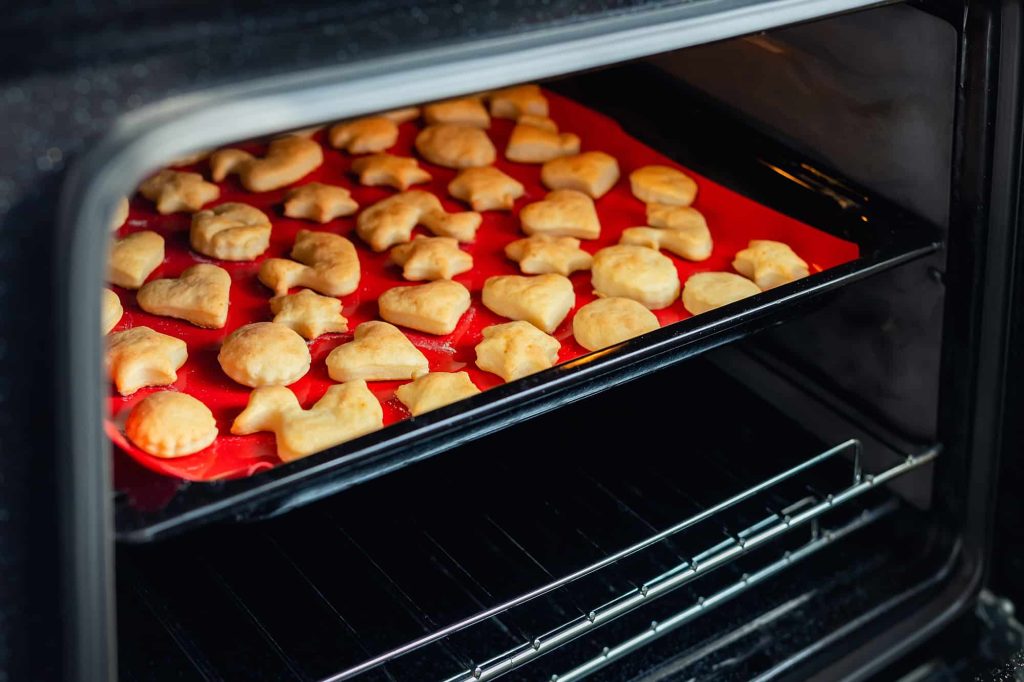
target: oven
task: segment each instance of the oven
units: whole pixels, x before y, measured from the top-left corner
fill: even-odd
[[[16,56],[3,67],[0,202],[0,555],[4,564],[0,665],[9,679],[450,680],[887,679],[956,628],[978,629],[976,614],[1000,613],[1013,642],[1020,541],[1018,527],[1019,217],[1021,15],[1018,3],[770,2],[478,3],[361,3],[235,8],[164,2],[145,7],[15,7],[5,32]],[[470,351],[491,318],[477,300],[485,277],[466,274],[472,313],[442,345],[409,333],[436,372],[465,368],[482,392],[411,418],[392,384],[368,382],[384,408],[383,427],[295,457],[283,457],[282,435],[227,433],[249,395],[203,384],[229,331],[272,294],[256,282],[256,266],[234,265],[229,323],[189,334],[189,360],[171,389],[214,404],[221,433],[207,451],[166,460],[139,450],[124,419],[153,388],[125,398],[111,390],[99,313],[102,287],[115,289],[125,312],[115,332],[152,321],[134,289],[109,285],[110,222],[123,196],[132,197],[115,239],[152,228],[167,240],[156,277],[177,277],[186,263],[218,263],[189,250],[188,213],[161,215],[136,188],[163,167],[210,176],[211,159],[182,157],[237,146],[259,156],[283,132],[322,145],[324,162],[310,177],[348,187],[363,211],[395,190],[361,187],[325,125],[479,93],[494,114],[499,89],[538,82],[559,128],[616,157],[622,173],[596,204],[609,246],[645,217],[628,175],[645,163],[671,163],[697,178],[697,200],[715,239],[714,267],[673,256],[682,280],[704,270],[724,270],[749,239],[782,235],[808,263],[810,275],[695,315],[674,297],[653,331],[595,349],[575,345],[572,317],[598,286],[585,270],[571,275],[577,301],[551,333],[561,345],[552,367],[503,382],[476,371]],[[339,296],[351,326],[377,317],[376,280],[404,283],[349,215],[303,225],[282,215],[283,188],[257,192],[229,176],[213,202],[248,200],[272,217],[271,254],[285,258],[299,227],[342,234],[356,243],[365,288]],[[546,200],[538,166],[503,159],[514,122],[496,115],[488,132],[497,145],[497,166],[526,185],[513,210],[484,220],[467,249],[484,275],[519,271],[485,252],[492,240],[515,231],[525,205]],[[291,388],[306,409],[329,387],[323,357],[352,335],[310,342],[314,379]],[[402,117],[393,152],[414,156],[424,121]],[[443,193],[455,172],[423,161],[446,212],[469,210]]]

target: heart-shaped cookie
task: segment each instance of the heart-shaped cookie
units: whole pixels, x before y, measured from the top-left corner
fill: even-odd
[[[601,225],[592,199],[584,193],[570,189],[550,191],[543,200],[529,204],[520,211],[520,218],[523,230],[527,235],[542,234],[573,237],[580,239],[597,239],[600,235]]]
[[[416,286],[395,287],[386,291],[379,296],[378,301],[380,316],[389,322],[432,334],[441,335],[451,334],[462,316],[469,308],[471,299],[469,291],[460,283],[443,279]]]
[[[565,276],[558,274],[544,274],[535,276],[497,276],[487,279],[483,287],[482,298],[483,303],[487,308],[500,315],[515,320],[523,320],[529,322],[546,333],[552,333],[565,317],[575,304],[575,293],[571,282]]]
[[[360,325],[355,329],[353,341],[336,347],[326,358],[328,373],[333,380],[341,382],[356,380],[408,380],[427,373],[429,368],[427,359],[398,328],[385,322],[371,321]]]
[[[608,192],[618,180],[620,175],[618,164],[615,158],[603,152],[593,151],[570,156],[565,156],[548,161],[542,166],[541,177],[543,184],[552,190],[563,189],[574,189],[585,193],[595,199],[599,198]]]
[[[224,327],[228,313],[231,279],[226,270],[211,264],[198,264],[185,269],[178,278],[158,279],[145,284],[137,293],[137,301],[144,310],[153,314],[183,319],[201,327],[218,329]]]

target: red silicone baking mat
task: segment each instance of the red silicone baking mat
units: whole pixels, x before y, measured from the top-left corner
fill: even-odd
[[[216,358],[221,341],[241,324],[272,319],[268,302],[272,294],[255,277],[261,261],[269,257],[287,257],[298,229],[313,229],[343,234],[356,243],[363,272],[358,291],[341,299],[350,330],[362,322],[377,318],[376,296],[392,286],[407,285],[397,267],[388,264],[387,253],[374,254],[354,235],[355,215],[322,225],[283,217],[281,205],[285,189],[263,193],[247,193],[233,177],[221,183],[220,203],[239,201],[261,208],[274,222],[270,249],[256,261],[239,263],[213,261],[189,250],[189,214],[160,216],[146,199],[133,197],[129,217],[119,236],[146,229],[160,233],[166,240],[166,259],[149,278],[175,277],[195,262],[216,262],[232,275],[231,302],[227,325],[221,330],[200,329],[182,321],[148,314],[138,307],[134,292],[111,286],[121,299],[125,313],[114,332],[142,324],[187,341],[189,357],[172,386],[143,389],[125,398],[111,388],[107,429],[116,446],[150,470],[190,480],[207,481],[248,476],[278,465],[273,433],[233,436],[229,430],[233,419],[245,406],[251,389],[233,382],[221,371]],[[810,264],[812,274],[858,258],[858,246],[774,211],[686,169],[626,134],[615,121],[564,97],[547,91],[552,117],[562,130],[580,135],[583,151],[602,150],[618,159],[622,175],[616,186],[596,203],[602,226],[601,239],[582,242],[590,253],[617,242],[624,228],[645,224],[645,205],[631,195],[628,178],[630,171],[650,163],[680,167],[696,179],[700,188],[694,206],[706,216],[715,243],[711,258],[696,264],[666,253],[675,262],[682,283],[695,272],[731,270],[732,257],[752,239],[770,239],[785,242]],[[517,214],[523,205],[542,199],[547,194],[539,179],[540,165],[510,163],[502,157],[513,123],[495,118],[489,133],[499,152],[497,166],[523,183],[526,191],[511,213],[486,211],[475,242],[462,247],[474,256],[474,269],[455,278],[473,292],[473,303],[452,335],[440,337],[404,330],[429,360],[431,371],[467,371],[482,391],[502,383],[501,378],[474,367],[474,349],[485,326],[508,321],[483,307],[478,296],[487,276],[522,273],[503,255],[504,245],[520,237]],[[123,424],[133,405],[152,391],[173,390],[189,393],[211,407],[221,433],[215,443],[199,453],[175,459],[159,459],[136,448],[123,436]],[[328,148],[320,131],[315,138],[324,145],[325,164],[297,184],[319,181],[348,187],[361,208],[397,192],[389,187],[361,187],[348,172],[353,156]],[[334,347],[351,339],[351,333],[325,335],[309,343],[313,364],[308,374],[290,387],[305,408],[317,401],[331,383],[323,360]],[[432,191],[450,212],[469,209],[449,196],[446,187],[457,172],[423,162],[434,180],[417,188]],[[370,387],[383,405],[385,426],[410,417],[393,393],[401,382],[370,382]],[[560,363],[587,354],[571,334],[573,309],[553,335],[561,341]],[[413,141],[421,123],[405,122],[392,153],[414,156]],[[577,296],[576,309],[594,299],[588,271],[571,275]],[[678,299],[671,307],[655,312],[662,326],[690,317]],[[210,176],[205,161],[187,168]],[[260,143],[241,145],[253,152],[263,152]]]

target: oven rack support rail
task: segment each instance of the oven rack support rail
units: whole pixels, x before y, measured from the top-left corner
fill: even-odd
[[[326,678],[322,682],[341,682],[441,640],[453,634],[559,589],[673,537],[691,527],[710,520],[754,497],[775,491],[783,484],[843,456],[849,458],[851,469],[849,485],[835,492],[804,496],[740,531],[727,534],[726,539],[692,556],[689,560],[649,580],[637,582],[640,586],[590,610],[584,615],[452,677],[448,682],[494,679],[616,618],[632,611],[731,561],[768,543],[794,529],[810,523],[814,540],[820,533],[818,518],[893,479],[935,460],[941,447],[935,446],[919,454],[911,454],[884,470],[873,474],[863,472],[861,461],[862,444],[856,438],[845,441],[661,531],[574,572],[388,651]]]

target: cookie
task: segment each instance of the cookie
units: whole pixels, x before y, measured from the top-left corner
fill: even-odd
[[[631,190],[635,197],[646,203],[655,203],[678,206],[691,206],[697,194],[697,183],[683,172],[671,167],[660,165],[643,166],[629,174]]]
[[[356,232],[374,251],[381,252],[396,244],[407,242],[411,239],[413,229],[418,225],[422,225],[436,235],[454,238],[461,242],[468,242],[473,240],[482,219],[478,212],[463,212],[449,213],[445,212],[440,201],[431,193],[420,190],[410,190],[386,198],[365,209],[357,218]]]
[[[398,328],[385,322],[369,321],[356,326],[353,341],[338,346],[325,358],[330,379],[341,382],[356,380],[410,380],[427,373],[429,368],[427,359]]]
[[[691,275],[687,280],[682,293],[682,302],[687,311],[695,315],[714,309],[756,294],[761,292],[757,285],[744,277],[733,273],[723,272],[705,272]]]
[[[647,221],[650,226],[667,229],[689,231],[695,234],[707,231],[708,227],[704,216],[696,209],[692,207],[674,206],[653,203],[646,206]]]
[[[231,434],[246,435],[262,431],[274,432],[278,456],[284,463],[308,456],[379,429],[383,426],[383,412],[379,402],[363,381],[352,381],[344,384],[330,386],[321,398],[309,410],[303,410],[293,392],[284,386],[269,386],[257,388],[250,394],[247,406],[235,419],[231,427]]]
[[[420,108],[415,106],[410,106],[385,112],[379,115],[399,125],[403,123],[417,119],[421,114]]]
[[[361,184],[368,186],[390,186],[402,191],[407,190],[410,186],[431,181],[431,175],[425,170],[420,168],[417,160],[410,157],[402,157],[386,153],[380,153],[355,159],[351,166],[351,171],[357,175]]]
[[[516,120],[525,115],[547,117],[549,113],[547,100],[542,93],[540,87],[534,84],[528,84],[492,91],[489,96],[491,115],[496,118],[503,118]]]
[[[169,391],[164,391],[149,395],[135,405],[126,422],[125,433],[129,440],[148,454],[163,458],[181,457],[199,452],[213,443],[218,434],[215,419],[207,406],[190,395]]]
[[[592,256],[580,248],[580,240],[572,237],[561,237],[548,234],[536,234],[530,237],[513,241],[504,248],[505,256],[518,263],[521,271],[525,274],[544,274],[553,273],[567,276],[576,271],[590,269],[592,262]]]
[[[121,319],[123,315],[123,308],[119,298],[116,293],[108,289],[104,288],[102,291],[101,306],[101,328],[104,335],[108,334],[118,323]]]
[[[629,245],[618,245],[602,249],[594,254],[592,269],[592,283],[597,294],[603,297],[625,297],[636,301],[653,310],[664,308],[674,302],[680,291],[679,278],[675,267],[671,260],[657,251],[644,247]]]
[[[228,175],[237,174],[244,188],[253,192],[266,192],[286,186],[302,178],[323,164],[323,150],[316,141],[300,136],[290,135],[270,141],[264,158],[258,158],[247,152],[237,149],[229,149],[219,150],[211,155],[210,164],[212,178],[218,182],[224,180]]]
[[[160,235],[152,231],[140,231],[114,241],[110,251],[107,278],[110,283],[129,289],[138,289],[159,265],[163,263],[165,256],[165,241]]]
[[[463,314],[467,311],[470,305],[470,293],[462,284],[448,280],[440,280],[421,285],[396,287],[383,292],[378,298],[379,315],[388,322],[435,335],[446,335],[453,332]]]
[[[360,265],[355,247],[349,240],[337,234],[299,230],[290,255],[292,259],[270,258],[261,263],[257,278],[279,296],[286,294],[290,288],[299,286],[306,287],[329,296],[345,296],[356,290],[360,279]]]
[[[336,218],[351,215],[357,211],[359,207],[357,202],[352,199],[350,191],[342,187],[316,182],[312,182],[289,190],[285,195],[284,213],[287,217],[311,220],[323,224]]]
[[[573,319],[573,335],[577,342],[588,351],[595,351],[608,347],[660,328],[657,317],[640,303],[628,298],[613,297],[611,298],[600,298],[581,307],[576,313]]]
[[[480,393],[479,389],[475,386],[466,372],[433,372],[422,376],[410,383],[402,385],[396,390],[395,395],[414,417]]]
[[[515,380],[554,366],[557,361],[560,345],[557,339],[541,331],[531,324],[523,320],[489,326],[481,331],[483,339],[475,348],[477,366],[483,370],[497,375],[507,382]]]
[[[222,260],[235,261],[246,261],[254,259],[266,251],[269,246],[271,223],[269,219],[262,211],[246,204],[233,202],[219,205],[211,209],[203,210],[193,214],[190,232],[190,243],[193,250],[210,257]]]
[[[515,320],[523,320],[529,322],[546,333],[552,333],[566,316],[575,304],[575,294],[572,284],[565,276],[557,274],[544,274],[535,276],[497,276],[488,278],[485,282],[482,293],[482,301],[485,307],[499,315]]]
[[[525,190],[523,185],[497,168],[490,166],[478,168],[463,169],[448,185],[448,190],[452,197],[469,203],[474,211],[499,210],[511,210],[515,200],[523,196]]]
[[[473,265],[472,256],[459,248],[458,241],[449,237],[429,237],[418,236],[410,242],[395,246],[390,253],[390,260],[403,268],[403,277],[410,281],[450,279],[459,274],[469,271]]]
[[[334,148],[343,150],[353,154],[361,154],[381,152],[395,145],[398,138],[398,123],[387,116],[382,115],[363,118],[337,124],[331,127],[328,134],[329,144]]]
[[[573,237],[580,239],[596,239],[600,236],[601,226],[593,200],[584,193],[574,190],[558,190],[547,193],[545,199],[524,206],[519,215],[523,231],[528,235],[543,234],[553,236]]]
[[[485,132],[479,128],[446,124],[429,126],[420,132],[415,139],[415,146],[420,155],[429,162],[443,167],[457,169],[488,166],[494,163],[496,156],[495,147]]]
[[[474,127],[485,129],[490,127],[490,118],[486,109],[480,99],[475,97],[467,97],[428,104],[423,107],[423,117],[427,125],[449,124]]]
[[[691,261],[703,261],[710,257],[713,248],[713,244],[710,233],[706,226],[698,226],[691,229],[667,229],[648,227],[633,227],[625,229],[620,236],[619,243],[641,246],[657,250],[662,249]]]
[[[521,163],[542,163],[561,157],[579,154],[580,148],[580,137],[571,133],[559,133],[557,126],[551,119],[525,116],[519,119],[510,136],[505,155],[508,160]]]
[[[318,295],[306,288],[294,294],[275,297],[270,302],[271,311],[276,315],[272,321],[290,328],[308,341],[327,333],[344,332],[348,330],[347,319],[341,314],[341,302],[336,298]]]
[[[176,371],[184,365],[188,356],[186,343],[180,339],[157,332],[148,327],[142,326],[111,334],[107,339],[105,362],[109,376],[121,395],[130,395],[142,387],[170,385],[177,380]]]
[[[116,230],[125,224],[129,215],[130,209],[129,201],[127,197],[123,197],[119,199],[115,209],[114,215],[111,221],[111,230]]]
[[[599,198],[609,191],[618,180],[620,175],[618,163],[615,158],[603,152],[593,151],[571,156],[560,157],[544,163],[541,170],[541,179],[544,185],[552,190],[567,189],[580,191],[595,199]]]
[[[210,264],[196,264],[184,270],[178,278],[158,279],[143,285],[138,292],[137,301],[142,309],[153,314],[183,319],[199,327],[220,329],[224,327],[227,318],[231,277],[223,268]]]
[[[309,350],[301,336],[286,325],[273,322],[257,322],[239,327],[225,339],[218,354],[218,361],[224,373],[239,384],[253,387],[292,384],[308,372],[311,362]]]
[[[737,253],[732,265],[741,274],[751,280],[763,291],[791,282],[809,275],[808,264],[795,253],[790,246],[782,242],[767,240],[751,240],[747,248]]]
[[[193,212],[201,209],[203,205],[215,200],[220,196],[220,189],[214,184],[205,181],[199,173],[165,170],[160,171],[139,185],[139,192],[146,198],[156,203],[156,211],[163,215],[179,212]]]

